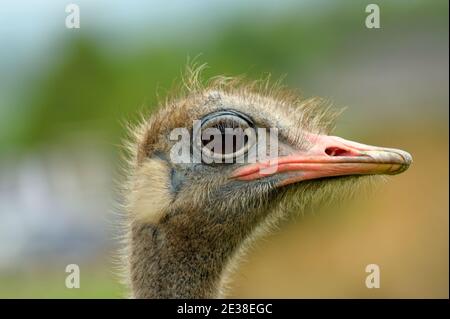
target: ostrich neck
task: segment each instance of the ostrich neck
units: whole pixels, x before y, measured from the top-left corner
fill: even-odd
[[[131,232],[131,241],[130,270],[132,290],[135,298],[214,298],[221,297],[221,285],[226,268],[229,263],[233,258],[243,240],[242,236],[237,233],[234,228],[227,229],[223,224],[200,228],[179,226],[181,224],[168,222],[156,225],[133,225]]]

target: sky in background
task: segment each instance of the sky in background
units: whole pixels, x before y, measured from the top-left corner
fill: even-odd
[[[244,13],[253,12],[263,19],[281,15],[293,6],[309,6],[311,1],[285,1],[281,7],[272,1],[262,0],[240,1],[236,0],[226,1],[166,1],[160,0],[143,2],[138,0],[124,1],[95,1],[81,0],[76,2],[81,7],[82,23],[82,28],[88,28],[89,32],[97,35],[102,44],[117,50],[123,50],[126,46],[131,51],[141,44],[143,39],[152,42],[167,42],[175,38],[180,39],[184,33],[194,34],[196,30],[206,28],[212,31],[220,29],[221,24],[234,17],[237,12]],[[65,7],[70,2],[58,0],[29,1],[23,0],[4,0],[0,9],[0,17],[2,24],[0,31],[0,40],[4,49],[0,51],[0,76],[5,80],[12,79],[16,76],[23,76],[21,72],[16,71],[29,72],[47,61],[52,59],[54,50],[58,50],[58,41],[67,30],[64,25],[66,16]],[[334,6],[331,2],[326,6]]]

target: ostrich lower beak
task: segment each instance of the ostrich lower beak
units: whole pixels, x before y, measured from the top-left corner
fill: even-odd
[[[248,181],[276,175],[280,177],[278,186],[286,185],[306,180],[337,176],[387,174],[389,175],[398,174],[406,170],[412,162],[412,158],[410,154],[402,150],[372,146],[349,141],[339,137],[322,135],[309,134],[308,138],[313,147],[306,151],[298,152],[265,161],[247,165],[239,168],[233,172],[231,177],[239,180]]]

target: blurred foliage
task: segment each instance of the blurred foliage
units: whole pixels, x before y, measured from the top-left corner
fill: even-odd
[[[47,72],[33,76],[34,80],[25,85],[15,115],[0,119],[0,151],[11,149],[18,150],[31,145],[56,142],[77,131],[96,131],[108,135],[108,143],[115,144],[123,133],[120,119],[130,119],[143,105],[154,106],[156,93],[163,97],[175,79],[179,78],[188,57],[195,57],[201,54],[198,61],[206,61],[212,67],[205,72],[205,77],[219,74],[234,75],[245,74],[254,79],[266,72],[271,73],[275,78],[287,74],[288,84],[294,80],[289,74],[295,73],[306,77],[314,71],[309,66],[324,60],[332,60],[337,55],[347,53],[339,51],[342,44],[363,36],[367,29],[363,28],[361,17],[366,3],[344,1],[341,5],[330,8],[324,3],[312,13],[296,9],[279,19],[259,21],[257,9],[251,14],[237,14],[235,18],[211,36],[203,37],[202,33],[192,34],[192,38],[166,41],[162,39],[157,43],[152,43],[126,54],[110,54],[89,31],[83,29],[64,38]],[[406,27],[413,25],[441,26],[447,23],[447,3],[443,1],[423,2],[404,2],[395,3],[382,1],[384,28]]]
[[[40,271],[28,272],[17,274],[0,274],[0,298],[64,298],[123,298],[126,294],[123,288],[117,279],[103,269],[99,269],[94,266],[88,271],[81,276],[80,289],[69,289],[64,285],[66,273],[55,271]]]

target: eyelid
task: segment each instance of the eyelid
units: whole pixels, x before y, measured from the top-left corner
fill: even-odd
[[[229,116],[236,117],[242,120],[243,120],[249,124],[249,126],[254,127],[254,122],[251,117],[245,114],[232,110],[223,110],[221,111],[220,111],[208,114],[202,118],[201,123],[202,126],[207,122],[216,118],[218,118],[224,116]]]
[[[203,123],[202,124],[202,128],[212,126],[219,124],[230,124],[226,126],[232,127],[231,128],[244,126],[245,127],[253,127],[248,122],[243,119],[239,117],[226,115],[220,115],[222,116],[215,117],[207,120]]]

